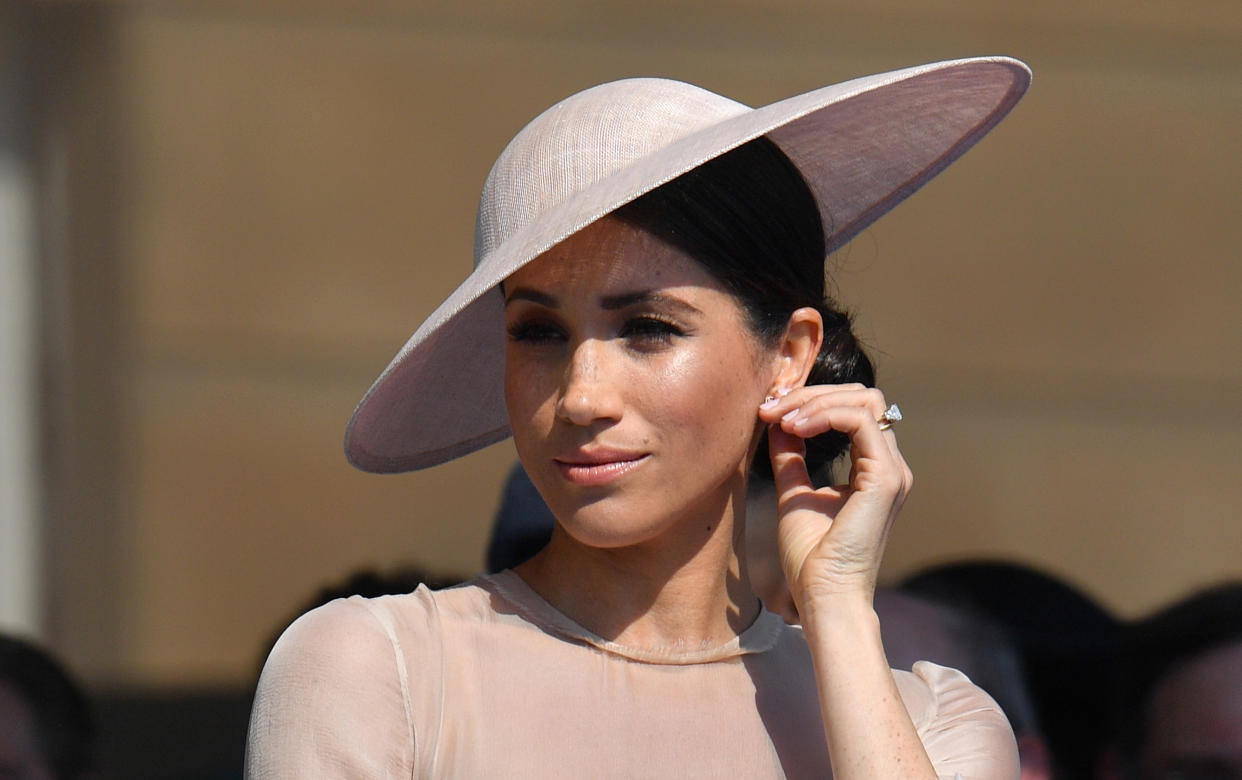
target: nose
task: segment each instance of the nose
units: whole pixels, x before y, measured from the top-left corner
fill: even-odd
[[[620,420],[622,408],[621,396],[618,389],[616,372],[610,364],[606,346],[596,340],[585,340],[575,348],[566,367],[556,407],[557,417],[577,426],[586,426],[601,420]]]

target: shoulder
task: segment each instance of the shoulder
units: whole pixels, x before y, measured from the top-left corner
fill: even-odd
[[[387,661],[391,663],[393,643],[393,617],[391,609],[378,609],[375,600],[352,597],[335,600],[303,614],[284,631],[274,646],[264,667],[263,681],[269,684],[278,679],[293,677],[312,679],[321,682],[327,678],[348,674],[353,670],[365,670],[373,674]],[[417,597],[417,593],[402,598]]]
[[[414,742],[391,639],[362,598],[336,600],[302,615],[284,631],[269,655],[261,675],[252,710],[246,753],[247,778],[278,778],[306,776],[384,775],[382,767],[392,763],[412,765]]]
[[[899,690],[919,734],[940,775],[952,777],[957,772],[965,779],[1018,777],[1018,753],[1012,730],[1004,713],[992,698],[958,670],[924,661],[915,663],[911,672],[893,671]]]
[[[282,633],[266,661],[260,683],[260,691],[284,685],[311,682],[322,685],[337,681],[398,682],[410,660],[428,661],[427,655],[438,654],[445,622],[458,623],[475,619],[488,608],[488,594],[476,585],[469,584],[434,592],[423,585],[411,593],[367,598],[356,596],[331,601],[300,616]]]
[[[469,610],[481,597],[470,587],[437,592],[421,587],[413,593],[369,599],[357,597],[336,600],[303,614],[282,633],[264,665],[252,710],[247,751],[247,777],[345,776],[382,776],[396,768],[403,772],[415,763],[417,724],[428,709],[437,707],[442,647],[442,617]]]

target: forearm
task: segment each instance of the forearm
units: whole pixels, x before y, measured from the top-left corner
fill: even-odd
[[[936,777],[936,773],[906,709],[884,655],[878,619],[869,601],[861,597],[849,600],[837,596],[831,600],[836,603],[802,605],[803,629],[812,654],[825,734],[836,780],[907,780]]]

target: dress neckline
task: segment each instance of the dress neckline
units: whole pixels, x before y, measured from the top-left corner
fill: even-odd
[[[548,603],[513,570],[507,569],[498,573],[481,577],[481,583],[512,604],[522,617],[546,632],[569,640],[590,645],[604,652],[641,663],[671,665],[692,665],[728,661],[748,654],[765,652],[773,647],[786,626],[782,618],[762,607],[756,619],[741,634],[722,644],[705,647],[674,647],[655,649],[636,648],[603,638],[587,629]]]

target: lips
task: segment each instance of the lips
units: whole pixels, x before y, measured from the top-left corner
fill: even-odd
[[[648,456],[644,453],[605,449],[595,449],[588,451],[581,450],[557,456],[554,461],[559,471],[566,480],[576,485],[593,486],[608,484],[633,470],[642,464]]]

